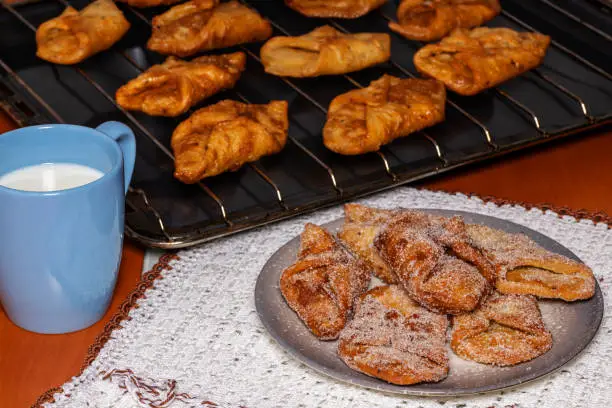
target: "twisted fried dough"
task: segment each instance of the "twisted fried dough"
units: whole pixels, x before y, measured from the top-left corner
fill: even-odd
[[[443,39],[440,43],[427,45],[419,50],[414,57],[414,63],[417,70],[426,76],[440,80],[450,89],[461,95],[473,95],[506,81],[540,65],[544,59],[551,37],[537,33],[519,32],[506,28],[494,28],[480,27],[470,30],[456,30],[449,36]]]
[[[336,338],[352,314],[354,300],[367,289],[370,279],[369,269],[362,263],[351,256],[346,250],[342,248],[328,232],[320,227],[310,223],[305,225],[301,238],[301,245],[297,261],[292,265],[283,271],[280,280],[280,290],[290,307],[296,312],[313,334],[322,340],[331,340]]]
[[[353,90],[334,98],[329,107],[326,121],[323,131],[323,140],[326,147],[335,152],[346,155],[355,155],[379,150],[382,145],[387,144],[397,138],[404,137],[424,128],[431,126],[444,120],[446,93],[443,84],[435,80],[413,79],[401,79],[388,75],[384,75],[365,88]]]
[[[230,54],[203,56],[190,61],[183,61],[174,57],[168,57],[164,63],[153,66],[117,90],[116,97],[117,103],[127,110],[138,110],[154,116],[177,116],[186,112],[199,102],[225,89],[233,87],[244,69],[246,61],[245,53],[240,52]]]
[[[101,51],[108,49],[121,38],[128,30],[130,25],[122,13],[111,0],[96,0],[80,11],[68,6],[62,14],[41,24],[36,31],[37,56],[45,60],[58,64],[76,64]]]
[[[389,29],[409,39],[425,41],[437,40],[445,36],[455,29],[460,28],[470,28],[479,26],[496,16],[502,10],[498,0],[402,0],[397,11],[397,23],[389,22]]]
[[[324,75],[336,75],[356,71],[387,61],[390,56],[390,38],[388,34],[378,33],[367,33],[345,34],[327,25],[318,28],[302,36],[290,37],[281,36],[272,38],[265,43],[260,52],[261,60],[266,72],[274,75],[294,77],[312,77]]]
[[[255,11],[235,0],[219,4],[219,0],[192,0],[175,6],[153,19],[153,30],[152,35],[147,44],[148,49],[164,54],[180,56],[188,56],[198,52],[228,47],[239,44],[265,40],[273,33],[270,23]]]
[[[530,360],[547,352],[552,346],[552,336],[544,325],[536,299],[532,296],[520,295],[501,295],[494,292],[479,309],[472,313],[452,317],[451,347],[456,354],[465,359],[472,360],[482,363],[503,366],[513,365]]]
[[[175,177],[186,183],[194,183],[203,178],[212,176],[228,171],[236,170],[246,163],[254,161],[263,156],[277,153],[283,149],[287,140],[288,120],[287,113],[288,105],[286,101],[273,101],[268,104],[258,105],[247,104],[226,100],[198,110],[176,128],[172,136],[171,145],[175,155]]]
[[[445,345],[448,322],[446,316],[432,313],[415,303],[402,288],[396,285],[375,287],[361,296],[353,319],[341,333],[338,345],[338,355],[350,368],[395,384],[404,385],[426,382],[435,382],[444,379],[448,372],[448,359]]]
[[[467,225],[467,231],[474,244],[486,253],[496,268],[497,280],[496,287],[501,293],[514,294],[529,294],[544,298],[553,298],[573,301],[592,298],[595,291],[595,280],[592,270],[586,265],[563,256],[544,249],[523,234],[512,234],[481,225]]]

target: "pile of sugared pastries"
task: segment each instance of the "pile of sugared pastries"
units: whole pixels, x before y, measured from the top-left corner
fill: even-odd
[[[515,365],[542,355],[552,347],[553,339],[544,324],[536,298],[559,299],[569,302],[593,297],[596,279],[588,266],[542,248],[524,234],[511,234],[482,225],[466,224],[461,217],[443,217],[412,210],[384,210],[353,204],[346,204],[344,224],[337,238],[321,227],[311,224],[305,226],[296,262],[282,272],[279,288],[287,302],[316,337],[322,340],[338,340],[337,353],[351,369],[400,385],[440,381],[449,374],[449,361],[446,344],[450,316],[450,345],[453,352],[463,359],[499,366]],[[386,284],[368,290],[373,273]]]
[[[461,95],[473,95],[538,66],[544,58],[550,39],[543,34],[519,32],[505,28],[474,28],[491,19],[500,12],[499,0],[402,0],[397,12],[397,21],[389,24],[391,30],[409,39],[431,41],[444,37],[440,42],[422,47],[414,56],[414,63],[418,71],[430,79],[403,79],[385,75],[364,88],[338,95],[330,104],[322,141],[327,148],[340,154],[353,155],[376,151],[383,145],[444,120],[445,87]],[[245,53],[203,56],[187,61],[176,58],[250,42],[264,41],[272,35],[271,24],[255,11],[238,1],[191,0],[174,6],[152,19],[152,36],[147,43],[147,49],[171,56],[162,64],[153,66],[117,90],[116,101],[125,109],[141,111],[154,116],[179,116],[212,95],[234,86],[245,67]],[[286,142],[288,126],[288,107],[286,101],[275,101],[262,106],[226,100],[198,110],[176,128],[172,136],[172,145],[176,158],[175,177],[186,183],[193,183],[203,178],[213,176],[282,150]],[[272,37],[261,48],[260,59],[267,73],[285,77],[310,77],[345,74],[386,62],[390,57],[390,35],[385,33],[366,33],[346,34],[326,25],[299,37]],[[74,64],[110,47],[128,31],[130,25],[112,0],[97,0],[80,11],[69,7],[59,16],[42,24],[36,34],[39,57],[58,64]],[[357,18],[384,4],[386,0],[285,0],[286,5],[304,15],[314,17]],[[181,0],[122,0],[135,7],[144,7],[174,4]]]

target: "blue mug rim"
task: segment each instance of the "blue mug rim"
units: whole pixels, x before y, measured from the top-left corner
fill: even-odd
[[[15,134],[34,130],[38,131],[51,128],[67,128],[87,132],[102,140],[109,145],[111,145],[118,159],[117,161],[108,172],[103,173],[103,176],[89,183],[79,186],[66,189],[51,191],[28,191],[10,188],[0,185],[0,193],[6,193],[30,196],[54,196],[81,192],[95,187],[112,177],[116,176],[123,164],[123,155],[121,150],[117,143],[109,136],[104,133],[97,130],[97,129],[84,126],[68,124],[40,124],[42,125],[27,126],[0,134],[0,138]]]

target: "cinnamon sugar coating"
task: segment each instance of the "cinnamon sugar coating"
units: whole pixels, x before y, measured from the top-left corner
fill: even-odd
[[[313,334],[322,340],[331,340],[336,338],[351,316],[354,300],[367,289],[370,279],[370,270],[360,261],[354,258],[325,230],[311,223],[305,225],[297,261],[283,272],[280,279],[280,289],[289,306],[296,312]]]
[[[448,322],[446,316],[433,313],[425,309],[412,300],[399,285],[376,287],[362,295],[356,309],[355,317],[341,333],[338,346],[338,354],[346,364],[353,369],[394,384],[405,385],[423,382],[435,382],[444,379],[448,372],[448,359],[445,345]]]
[[[405,210],[390,220],[376,238],[374,244],[383,260],[389,264],[403,286],[414,300],[430,310],[443,313],[458,314],[474,310],[489,291],[494,280],[494,270],[491,264],[479,250],[472,246],[465,232],[465,225],[459,217],[448,218],[427,214],[422,212]]]
[[[552,347],[552,335],[544,325],[536,299],[532,296],[526,295],[501,295],[494,292],[479,309],[472,313],[457,316],[453,316],[451,347],[456,354],[465,359],[472,360],[482,363],[503,366],[513,365],[528,361],[545,353]]]
[[[398,283],[397,277],[386,262],[381,258],[373,244],[375,238],[381,229],[396,211],[373,208],[358,204],[345,204],[344,209],[345,217],[343,226],[338,235],[340,239],[348,248],[359,256],[373,271],[376,276],[386,283]]]
[[[541,247],[524,234],[512,234],[481,225],[468,225],[467,230],[472,241],[487,254],[496,268],[498,277],[496,287],[501,293],[530,294],[543,298],[554,298],[569,301],[588,299],[594,295],[595,287],[595,280],[592,270],[584,264],[547,250]]]

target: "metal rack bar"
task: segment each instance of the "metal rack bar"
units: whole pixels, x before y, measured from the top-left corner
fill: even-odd
[[[321,166],[325,169],[330,177],[333,186],[339,195],[343,194],[342,189],[338,186],[335,175],[332,169],[307,148],[291,136],[288,134],[288,139],[290,140],[310,157],[316,161]],[[249,163],[252,168],[274,188],[280,205],[285,209],[287,208],[282,198],[282,194],[276,183],[259,168],[253,164]],[[130,6],[128,6],[131,12],[138,17],[148,25],[151,26],[151,23],[149,19],[141,13]],[[257,56],[244,47],[241,48],[259,61],[258,55]],[[237,92],[235,92],[239,97],[245,101],[248,101],[245,97]],[[316,104],[316,101],[312,100],[307,96],[306,96],[310,101]],[[59,0],[64,1],[66,0]]]
[[[65,123],[65,122],[54,109],[51,108],[31,87],[1,59],[0,60],[0,66],[21,86],[26,89],[31,96],[40,104],[60,123]]]
[[[113,97],[109,95],[98,83],[93,80],[80,68],[76,66],[72,66],[74,70],[89,82],[89,83],[118,109],[142,132],[163,152],[174,161],[173,155],[137,120],[128,112],[116,103]],[[198,182],[199,187],[209,195],[218,205],[223,218],[226,223],[231,226],[232,224],[227,217],[225,208],[221,200],[206,185],[201,182]],[[36,33],[36,28],[24,17],[11,6],[2,1],[2,4],[10,13],[16,17],[29,28]],[[65,4],[64,0],[58,0]],[[159,214],[156,210],[155,213]]]
[[[612,74],[609,73],[572,51],[555,40],[551,38],[551,44],[565,53],[584,64],[593,70],[606,78],[612,82]],[[501,14],[514,22],[524,28],[533,32],[541,33],[530,25],[524,22],[508,12],[502,9]]]
[[[174,238],[170,236],[167,232],[161,216],[159,213],[151,203],[145,191],[139,188],[133,188],[129,186],[127,191],[140,195],[147,208],[153,213],[157,220],[159,226],[163,234],[168,241],[174,241]],[[135,208],[133,204],[130,201],[129,205],[133,208]]]
[[[539,132],[544,134],[547,133],[542,130],[540,125],[540,121],[536,114],[522,103],[517,100],[513,97],[504,91],[500,89],[496,88],[491,88],[494,92],[504,97],[514,105],[531,117],[531,121],[532,120],[536,128]]]
[[[541,2],[556,10],[558,12],[573,20],[574,21],[579,23],[595,33],[599,35],[607,40],[612,42],[612,36],[603,31],[587,22],[575,16],[564,9],[560,7],[554,3],[548,0],[538,0]]]
[[[565,87],[553,81],[550,77],[543,73],[539,69],[535,69],[529,72],[538,77],[559,90],[560,91],[577,102],[580,106],[582,113],[591,123],[594,119],[590,114],[587,104],[580,97],[569,90]]]
[[[448,163],[448,162],[444,155],[443,156],[442,150],[439,145],[432,136],[431,136],[427,133],[423,131],[420,131],[421,134],[433,144],[436,151],[436,153],[439,159],[443,162],[443,163],[445,167]]]

